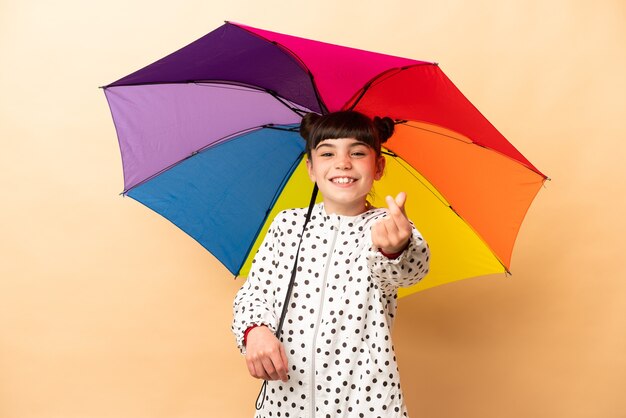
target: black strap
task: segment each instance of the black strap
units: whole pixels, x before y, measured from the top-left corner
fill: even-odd
[[[280,338],[283,324],[286,314],[290,297],[295,281],[300,248],[305,232],[307,226],[309,222],[313,208],[314,207],[318,191],[318,187],[316,183],[313,189],[309,206],[302,232],[299,242],[293,267],[290,280],[285,297],[285,298],[279,323],[275,333],[275,337]],[[264,381],[255,404],[257,410],[259,410],[263,407],[266,391],[267,381]]]

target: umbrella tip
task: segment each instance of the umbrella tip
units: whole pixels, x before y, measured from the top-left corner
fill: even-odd
[[[551,178],[546,176],[545,176],[543,181],[542,182],[542,187],[545,188],[546,188],[546,183],[547,181],[551,181]]]

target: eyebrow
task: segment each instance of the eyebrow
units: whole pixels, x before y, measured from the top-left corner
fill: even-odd
[[[330,142],[320,142],[315,148],[315,150],[325,147],[336,148],[336,145]],[[365,146],[369,147],[369,146],[366,142],[356,140],[356,141],[350,144],[349,147],[351,148],[359,146]]]

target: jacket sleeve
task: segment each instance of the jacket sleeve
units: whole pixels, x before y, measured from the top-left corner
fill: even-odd
[[[235,336],[238,348],[242,354],[246,353],[244,342],[245,330],[254,325],[265,325],[274,333],[278,325],[278,321],[273,307],[276,267],[275,253],[277,249],[279,232],[278,223],[275,219],[267,233],[253,260],[251,268],[246,281],[236,295],[233,306],[233,318],[231,329]]]
[[[395,292],[398,287],[408,287],[417,283],[426,276],[429,270],[430,252],[428,245],[417,229],[413,226],[412,234],[407,247],[397,258],[389,259],[376,248],[373,245],[368,252],[367,257],[368,266],[373,278],[378,282],[385,292]]]

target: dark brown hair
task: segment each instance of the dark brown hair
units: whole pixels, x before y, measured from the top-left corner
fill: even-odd
[[[307,156],[311,159],[311,151],[315,149],[320,142],[327,139],[350,138],[356,139],[366,144],[375,150],[377,156],[381,155],[381,146],[393,133],[395,124],[392,119],[388,117],[381,118],[379,117],[370,118],[362,113],[354,111],[339,111],[324,115],[320,115],[315,113],[308,113],[303,118],[300,127],[300,134],[306,141]]]

